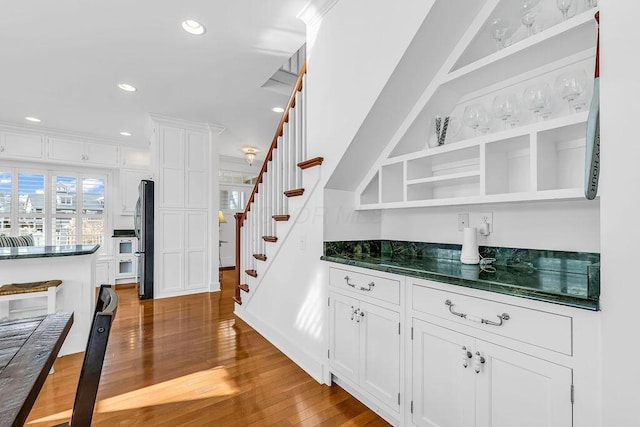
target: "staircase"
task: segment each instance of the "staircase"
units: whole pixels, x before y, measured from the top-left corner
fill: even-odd
[[[268,246],[277,244],[279,239],[286,236],[278,236],[278,230],[284,230],[277,224],[292,220],[293,212],[290,208],[290,199],[303,197],[304,193],[305,170],[322,164],[323,158],[319,157],[308,159],[306,145],[306,106],[305,85],[306,65],[304,63],[286,108],[280,121],[244,212],[236,214],[236,287],[234,299],[237,304],[242,304],[242,293],[250,292],[249,283],[258,284],[258,264],[270,262],[267,253],[275,253]]]

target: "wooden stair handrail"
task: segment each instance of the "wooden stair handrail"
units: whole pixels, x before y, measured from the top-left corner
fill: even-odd
[[[302,91],[302,86],[303,78],[306,73],[306,60],[302,67],[295,86],[291,96],[280,121],[267,154],[248,201],[244,213],[244,218],[249,213],[250,207],[254,200],[255,195],[258,191],[258,188],[263,179],[263,175],[267,170],[267,166],[273,155],[273,151],[277,148],[277,142],[279,137],[283,135],[284,124],[288,122],[290,109],[294,107],[297,92]]]

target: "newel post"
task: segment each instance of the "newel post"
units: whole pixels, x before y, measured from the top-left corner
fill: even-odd
[[[236,221],[236,226],[235,239],[236,243],[235,248],[235,262],[236,270],[235,268],[236,275],[235,294],[234,298],[237,303],[241,304],[240,286],[241,270],[241,229],[243,225],[244,217],[244,212],[234,214]]]

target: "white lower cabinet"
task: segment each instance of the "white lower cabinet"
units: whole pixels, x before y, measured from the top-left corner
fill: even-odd
[[[412,349],[413,371],[412,379],[413,407],[412,420],[414,425],[433,427],[539,427],[543,426],[572,427],[572,369],[500,346],[442,327],[413,318],[413,336]]]
[[[600,391],[599,345],[600,316],[597,312],[431,281],[351,267],[329,267],[329,372],[354,395],[394,425],[432,427],[598,427],[601,412]]]
[[[330,295],[330,332],[331,336],[329,354],[330,367],[333,374],[354,384],[377,401],[397,413],[400,407],[400,313],[356,298],[333,292]]]
[[[157,298],[201,292],[208,291],[207,261],[208,257],[207,235],[208,231],[208,216],[206,211],[163,210],[157,210],[155,245],[155,267],[158,274],[155,280],[155,290]]]

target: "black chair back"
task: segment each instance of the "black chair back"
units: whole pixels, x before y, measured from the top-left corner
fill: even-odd
[[[72,416],[69,425],[81,427],[90,426],[93,414],[103,364],[112,323],[118,307],[118,296],[110,285],[101,285],[85,353],[74,403]]]

